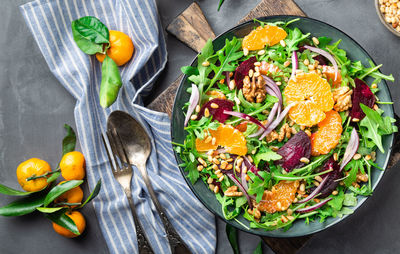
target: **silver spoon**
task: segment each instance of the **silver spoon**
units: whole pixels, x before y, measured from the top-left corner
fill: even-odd
[[[151,151],[151,145],[149,137],[143,126],[128,114],[122,111],[114,111],[109,116],[107,122],[107,129],[110,131],[114,130],[117,132],[121,139],[126,152],[128,161],[124,161],[124,158],[120,158],[123,162],[131,164],[137,167],[140,172],[145,183],[151,198],[161,219],[164,226],[171,249],[171,252],[176,254],[191,253],[189,249],[178,234],[169,221],[163,208],[159,202],[151,183],[146,168],[146,163]]]

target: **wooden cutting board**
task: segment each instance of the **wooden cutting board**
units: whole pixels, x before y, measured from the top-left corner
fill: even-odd
[[[305,16],[304,12],[291,0],[263,0],[243,18],[238,22],[241,23],[258,17],[276,15],[284,15],[282,14]],[[287,254],[296,253],[312,236],[304,236],[306,237],[288,238],[277,238],[263,237],[263,239],[270,247],[277,254],[283,253]],[[171,116],[173,104],[176,92],[183,75],[182,75],[174,82],[158,97],[149,105],[149,108],[158,111],[164,112]]]

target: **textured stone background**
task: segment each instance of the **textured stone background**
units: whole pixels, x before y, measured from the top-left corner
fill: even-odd
[[[42,158],[54,164],[58,162],[60,154],[52,151],[60,151],[60,145],[64,132],[62,126],[66,122],[74,127],[74,100],[51,74],[17,7],[29,0],[2,0],[0,11],[0,46],[1,50],[0,71],[0,182],[9,186],[18,187],[15,175],[16,166],[22,161],[31,157]],[[397,237],[400,233],[398,210],[400,206],[397,198],[400,191],[398,165],[387,172],[372,197],[351,217],[337,225],[316,235],[304,248],[300,253],[397,253],[400,246]],[[393,73],[397,81],[400,79],[399,64],[400,40],[384,28],[376,15],[373,0],[295,0],[308,16],[328,22],[347,33],[360,43],[372,56],[376,62],[384,64],[383,73]],[[0,218],[0,253],[108,253],[92,209],[89,205],[84,212],[88,222],[87,232],[81,237],[73,240],[63,238],[54,233],[50,223],[39,214],[17,218]],[[250,10],[257,4],[260,0],[226,0],[220,12],[217,12],[217,0],[198,0],[214,31],[218,34],[232,27]],[[190,63],[195,53],[171,36],[165,35],[168,44],[169,60],[166,69],[158,81],[153,97],[147,99],[148,103],[172,82],[179,74],[180,66]],[[172,19],[193,1],[187,0],[157,0],[162,23],[165,27]],[[251,253],[259,241],[259,237],[240,232],[239,239],[242,253]],[[218,219],[218,253],[233,253],[225,236],[225,223]],[[399,112],[399,102],[400,91],[396,83],[390,84],[395,106],[395,111]],[[0,206],[8,203],[12,198],[0,196]],[[265,244],[263,253],[272,253]]]

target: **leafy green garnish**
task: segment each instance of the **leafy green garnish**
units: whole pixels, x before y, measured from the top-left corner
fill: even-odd
[[[262,199],[265,190],[268,186],[271,178],[269,173],[263,171],[259,171],[258,173],[263,179],[253,173],[252,171],[247,172],[252,182],[249,185],[248,193],[251,195],[256,195],[256,202],[259,203]]]
[[[360,102],[360,106],[366,116],[361,120],[360,124],[360,128],[364,129],[363,133],[363,137],[371,140],[377,146],[379,150],[383,153],[385,152],[382,142],[382,136],[390,134],[397,131],[397,127],[392,124],[397,120],[390,117],[382,117],[381,114],[365,105]]]

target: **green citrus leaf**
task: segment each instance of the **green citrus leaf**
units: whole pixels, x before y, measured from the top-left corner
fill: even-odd
[[[35,192],[28,192],[16,190],[14,189],[1,184],[0,185],[0,193],[7,195],[14,196],[24,196],[29,195]]]
[[[63,207],[50,208],[48,207],[37,207],[36,209],[41,212],[44,213],[53,213],[58,211],[62,209],[66,209]]]
[[[86,16],[79,19],[75,20],[71,23],[72,33],[73,33],[73,37],[79,48],[85,53],[90,55],[98,53],[104,53],[103,43],[109,45],[109,30],[100,20],[95,17],[90,16]]]
[[[21,199],[13,202],[7,205],[0,208],[0,215],[5,216],[19,216],[28,214],[36,210],[36,208],[42,206],[44,201],[45,196],[43,195],[35,195],[37,196],[33,196]]]
[[[96,197],[100,191],[101,187],[101,179],[99,179],[94,189],[86,200],[79,208],[81,208]]]
[[[73,233],[77,235],[80,235],[80,233],[76,225],[72,219],[68,217],[65,213],[66,212],[62,210],[54,213],[52,213],[46,214],[45,216],[52,221],[57,224],[67,229]]]
[[[64,128],[65,128],[67,132],[64,138],[63,139],[62,145],[63,155],[64,155],[69,152],[71,152],[75,150],[76,142],[76,136],[74,131],[72,127],[66,124],[64,124]]]
[[[102,64],[102,77],[100,91],[99,95],[100,99],[100,104],[104,109],[110,106],[114,103],[118,96],[119,91],[122,85],[120,73],[117,64],[108,56],[106,56]]]
[[[50,191],[46,196],[45,201],[44,199],[44,204],[45,208],[47,206],[58,197],[67,191],[76,187],[83,183],[83,180],[70,180],[72,181],[67,181],[61,184],[56,186],[52,189]]]

